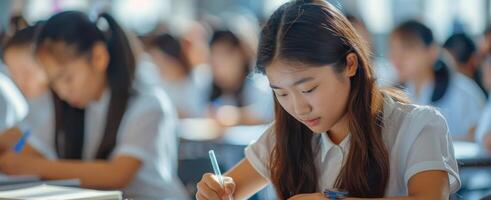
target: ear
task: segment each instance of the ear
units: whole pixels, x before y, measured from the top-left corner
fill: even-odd
[[[110,57],[109,54],[107,47],[104,43],[101,42],[97,42],[92,48],[91,54],[91,58],[90,63],[94,66],[95,70],[105,72],[107,69],[109,62]]]
[[[346,77],[352,77],[356,74],[358,67],[358,56],[354,53],[349,53],[346,57],[346,67],[344,73]]]

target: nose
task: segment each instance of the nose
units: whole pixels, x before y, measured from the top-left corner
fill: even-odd
[[[300,95],[293,95],[293,106],[295,114],[301,116],[309,114],[312,110],[312,108],[310,104]]]

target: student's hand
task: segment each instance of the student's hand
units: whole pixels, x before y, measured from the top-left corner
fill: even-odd
[[[292,197],[288,198],[288,200],[329,200],[321,193],[311,193],[309,194],[299,194]]]
[[[0,157],[0,171],[6,174],[11,175],[33,174],[37,174],[32,170],[35,170],[36,166],[36,162],[41,158],[29,155],[15,153],[13,152],[7,152]]]
[[[201,180],[197,185],[198,190],[196,195],[196,199],[201,200],[226,200],[228,199],[228,195],[232,195],[234,193],[235,189],[235,184],[232,178],[224,176],[222,176],[224,183],[224,187],[221,186],[220,183],[215,175],[210,173],[205,173],[207,174],[204,174]]]

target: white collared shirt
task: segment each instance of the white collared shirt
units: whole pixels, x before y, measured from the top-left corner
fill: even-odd
[[[11,128],[15,126],[26,117],[28,111],[28,107],[26,102],[24,98],[18,89],[12,81],[7,76],[0,72],[0,133],[7,129]]]
[[[166,94],[161,90],[154,87],[146,86],[137,88],[136,94],[129,99],[128,106],[118,130],[116,145],[110,156],[112,158],[123,155],[133,157],[141,161],[142,165],[133,180],[128,187],[123,189],[125,194],[128,198],[143,199],[189,199],[177,175],[177,150],[178,140],[176,135],[177,115]],[[106,90],[99,100],[91,102],[85,109],[85,122],[84,145],[82,156],[83,160],[94,160],[105,130],[106,114],[109,106],[110,96],[110,91]],[[33,132],[28,141],[34,148],[48,158],[57,159],[54,141],[54,116],[46,116],[47,120],[41,125],[49,126],[46,130]],[[38,126],[34,126],[33,131],[37,130]]]
[[[446,171],[449,176],[450,186],[451,192],[456,192],[460,187],[460,179],[458,173],[458,166],[455,159],[451,139],[448,134],[448,129],[445,120],[441,114],[433,108],[425,106],[419,106],[395,102],[389,98],[385,98],[384,111],[384,126],[382,130],[383,139],[389,153],[390,174],[385,195],[389,197],[404,196],[408,195],[408,182],[411,177],[419,172],[431,170],[439,170]],[[333,188],[335,180],[337,177],[348,156],[351,136],[346,137],[339,145],[335,145],[325,133],[314,135],[312,141],[313,152],[317,152],[315,158],[315,163],[319,170],[319,192],[327,188]],[[275,143],[274,134],[270,127],[258,140],[247,147],[245,151],[246,158],[256,170],[260,174],[265,178],[270,180],[270,174],[268,165],[270,161],[269,157]],[[317,147],[321,149],[314,149]]]
[[[467,134],[472,127],[477,126],[483,108],[485,104],[485,98],[484,94],[477,84],[472,80],[459,73],[452,74],[448,88],[446,92],[442,98],[436,102],[432,103],[431,98],[434,88],[433,83],[425,85],[421,90],[419,96],[415,96],[415,87],[409,83],[407,89],[408,95],[413,102],[414,103],[420,105],[433,105],[438,109],[447,120],[449,129],[451,135],[455,136]]]

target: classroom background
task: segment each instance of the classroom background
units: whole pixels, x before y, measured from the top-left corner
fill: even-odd
[[[286,0],[1,0],[0,5],[0,41],[6,41],[21,29],[47,19],[57,12],[68,10],[79,10],[94,18],[100,13],[107,12],[113,16],[129,35],[133,50],[137,56],[136,76],[158,87],[168,95],[179,115],[179,125],[177,129],[178,149],[178,176],[190,197],[194,196],[197,182],[205,172],[213,172],[208,156],[208,150],[215,149],[223,172],[229,169],[244,157],[244,148],[260,136],[274,117],[273,96],[266,77],[254,71],[254,65],[259,31],[268,16]],[[329,0],[344,13],[372,50],[372,59],[377,77],[377,84],[381,87],[394,87],[404,90],[414,103],[434,106],[442,110],[450,128],[463,185],[459,192],[452,197],[456,199],[479,199],[491,194],[491,139],[491,129],[486,129],[491,123],[491,104],[488,93],[491,89],[491,9],[491,0]],[[429,101],[424,97],[428,91],[418,88],[417,72],[406,69],[391,49],[390,34],[394,27],[407,20],[417,20],[430,27],[440,50],[440,60],[445,63],[449,92],[441,98],[446,102]],[[274,199],[274,188],[268,187],[251,199]],[[9,72],[0,59],[0,72],[9,78]],[[103,30],[106,25],[102,23],[97,25]]]

